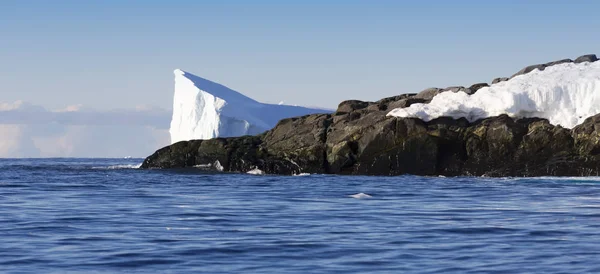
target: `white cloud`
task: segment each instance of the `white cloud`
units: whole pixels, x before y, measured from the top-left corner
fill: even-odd
[[[20,101],[13,103],[0,103],[0,157],[122,157],[126,156],[139,157],[145,157],[161,147],[169,144],[169,138],[168,129],[170,117],[170,111],[157,108],[147,107],[125,110],[98,111],[86,109],[80,105],[70,106],[60,110],[52,111]]]
[[[42,107],[29,104],[20,101],[10,104],[4,103],[0,103],[0,124],[19,124],[34,125],[56,123],[67,125],[126,125],[149,126],[160,128],[168,129],[171,112],[160,108],[121,109],[106,111],[99,111],[91,109],[86,109],[79,105],[75,106],[70,106],[64,109],[53,111],[49,111]]]
[[[71,105],[61,109],[55,110],[55,112],[70,112],[81,111],[83,107],[83,105],[82,104],[79,104],[75,105]]]
[[[40,153],[39,149],[34,145],[32,140],[28,133],[27,126],[21,125],[0,125],[0,157],[10,158],[33,157],[39,157]]]

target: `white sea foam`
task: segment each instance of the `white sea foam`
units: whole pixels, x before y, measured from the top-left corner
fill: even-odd
[[[545,118],[555,125],[571,128],[581,123],[587,118],[596,114],[600,113],[600,61],[592,63],[586,62],[578,64],[568,63],[551,66],[542,71],[536,70],[526,74],[517,76],[509,80],[479,89],[474,95],[468,95],[463,92],[443,92],[434,97],[429,104],[414,104],[407,108],[397,108],[389,112],[387,116],[406,117],[415,117],[427,121],[444,116],[459,118],[463,117],[471,121],[502,114],[506,114],[512,117],[536,117]]]
[[[309,176],[312,174],[308,173],[301,173],[297,174],[293,174],[293,176]]]
[[[108,166],[92,167],[92,169],[137,169],[141,167],[142,163],[138,163],[140,164],[128,164],[116,165]]]
[[[372,198],[372,196],[368,194],[362,193],[356,193],[358,194],[349,195],[349,197],[357,199]]]
[[[255,168],[247,172],[247,174],[258,175],[263,175],[265,174],[264,171],[261,170],[257,168]]]

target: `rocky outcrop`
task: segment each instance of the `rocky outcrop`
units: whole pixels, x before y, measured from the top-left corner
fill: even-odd
[[[176,168],[193,167],[230,172],[246,172],[257,168],[268,174],[289,174],[310,173],[370,175],[399,175],[404,174],[458,176],[582,176],[600,175],[600,114],[589,118],[583,123],[571,130],[550,124],[547,120],[538,118],[514,119],[504,115],[484,119],[471,123],[464,118],[456,119],[445,117],[426,122],[413,118],[401,118],[385,116],[392,108],[407,107],[415,103],[426,103],[441,92],[465,92],[471,94],[488,84],[482,83],[468,87],[431,88],[416,94],[406,94],[385,98],[375,102],[352,100],[341,102],[334,114],[316,114],[281,120],[276,127],[258,136],[249,136],[186,141],[177,143],[158,150],[144,161],[141,168]],[[596,55],[588,55],[577,59],[593,60]],[[566,59],[542,65],[561,63],[574,61]],[[529,66],[521,72],[531,71]],[[508,80],[500,77],[496,82]]]
[[[505,115],[485,119],[472,123],[464,119],[441,118],[428,122],[412,118],[385,117],[385,111],[370,111],[363,108],[345,113],[311,115],[283,120],[273,129],[262,135],[179,142],[159,150],[144,161],[142,168],[206,167],[232,172],[245,172],[258,168],[269,174],[328,173],[335,174],[390,175],[413,174],[417,175],[472,176],[583,176],[600,174],[600,115],[592,117],[572,130],[552,125],[545,119],[532,118],[515,120]]]

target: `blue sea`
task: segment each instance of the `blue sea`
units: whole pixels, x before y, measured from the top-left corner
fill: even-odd
[[[600,178],[453,178],[408,176],[392,177],[335,176],[328,175],[282,176],[235,174],[208,174],[190,170],[136,170],[142,159],[1,159],[0,164],[0,272],[5,273],[390,273],[600,273]]]

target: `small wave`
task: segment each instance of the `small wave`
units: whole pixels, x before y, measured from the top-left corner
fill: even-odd
[[[557,177],[547,176],[543,176],[541,177],[521,178],[518,179],[543,179],[559,181],[559,180],[578,181],[600,181],[600,177],[596,176],[580,177]]]
[[[565,182],[563,181],[576,182],[596,183],[600,182],[600,176],[575,177],[571,177],[541,176],[538,177],[510,177],[494,178],[494,180],[511,181],[519,182],[523,181],[528,182],[536,182],[542,180],[542,181],[547,180],[555,182]],[[490,179],[489,177],[485,179]]]
[[[297,174],[293,174],[293,176],[309,176],[312,174],[308,173],[301,173]]]
[[[356,193],[358,194],[349,195],[349,197],[357,199],[372,198],[372,196],[368,194],[362,193]]]
[[[92,167],[92,169],[111,169],[109,170],[118,169],[137,169],[141,167],[142,163],[138,163],[140,164],[130,164],[116,165],[108,166],[96,167]]]

